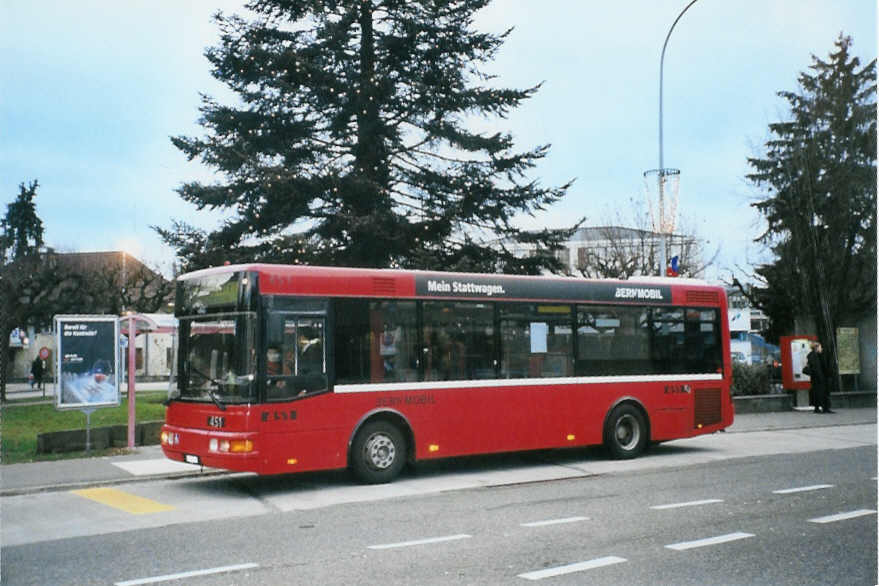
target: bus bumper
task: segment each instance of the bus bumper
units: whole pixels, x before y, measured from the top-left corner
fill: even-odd
[[[260,458],[256,433],[235,433],[177,427],[165,424],[161,431],[161,447],[166,457],[172,460],[213,468],[247,472],[259,472]]]

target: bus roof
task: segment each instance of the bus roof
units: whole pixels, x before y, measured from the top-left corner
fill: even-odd
[[[589,279],[559,276],[527,276],[502,274],[456,273],[435,271],[328,267],[254,263],[209,268],[178,276],[181,281],[234,272],[256,272],[259,276],[260,290],[262,294],[356,297],[411,297],[426,298],[606,302],[664,304],[698,304],[715,306],[725,302],[725,290],[721,287],[708,284],[702,280],[661,277],[640,277],[628,280],[608,279]]]

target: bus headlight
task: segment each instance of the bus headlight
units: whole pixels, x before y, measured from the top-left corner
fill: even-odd
[[[164,445],[172,446],[180,444],[179,436],[176,432],[162,431],[160,436],[161,442]]]
[[[245,453],[252,452],[254,448],[252,440],[246,439],[223,439],[211,438],[209,441],[209,450],[213,452],[228,453]]]

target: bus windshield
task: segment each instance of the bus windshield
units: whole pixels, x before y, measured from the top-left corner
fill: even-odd
[[[256,316],[251,312],[237,312],[180,318],[180,355],[179,398],[194,401],[213,402],[222,408],[227,403],[247,403],[255,400],[255,378],[256,364],[254,347]]]

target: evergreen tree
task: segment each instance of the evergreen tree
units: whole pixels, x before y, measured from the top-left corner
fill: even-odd
[[[790,104],[791,120],[770,124],[771,139],[767,142],[765,158],[749,158],[753,172],[746,177],[767,195],[753,204],[765,217],[768,229],[757,239],[771,247],[777,256],[775,262],[758,270],[766,285],[756,290],[753,297],[772,319],[789,323],[795,314],[813,318],[823,347],[828,348],[832,364],[836,365],[835,338],[836,326],[849,325],[869,311],[875,313],[877,284],[876,277],[876,61],[861,67],[859,59],[851,55],[852,38],[840,35],[827,62],[812,56],[811,72],[799,76],[799,92],[778,92]]]
[[[27,186],[22,182],[18,197],[8,205],[6,213],[0,222],[0,402],[6,401],[6,383],[11,355],[10,346],[10,333],[16,327],[31,326],[41,326],[51,321],[53,315],[75,306],[81,288],[76,280],[68,277],[52,256],[43,249],[43,229],[42,222],[36,212],[35,199],[38,185],[36,179]]]
[[[28,277],[32,263],[43,243],[43,224],[37,215],[34,200],[38,186],[38,181],[34,180],[27,186],[21,182],[18,196],[12,203],[8,204],[6,213],[0,222],[0,303],[2,307],[0,311],[0,401],[6,401],[6,384],[8,365],[10,357],[9,338],[21,315],[22,300],[28,300],[29,288],[22,288],[22,279]]]
[[[511,223],[517,214],[535,214],[561,199],[570,184],[548,189],[525,176],[548,153],[548,145],[517,153],[509,133],[481,134],[467,129],[467,117],[504,117],[540,88],[500,89],[489,86],[491,78],[478,68],[492,59],[510,31],[497,35],[472,30],[473,15],[490,0],[252,0],[247,6],[253,17],[215,15],[222,32],[220,45],[206,50],[213,74],[240,96],[238,105],[224,105],[204,95],[200,123],[207,131],[205,138],[176,137],[171,140],[190,160],[199,159],[218,171],[223,180],[212,184],[189,182],[177,189],[182,198],[198,207],[231,211],[231,216],[219,230],[208,233],[179,222],[157,232],[176,249],[184,270],[228,261],[261,260],[295,263],[382,267],[389,266],[534,273],[562,268],[552,253],[519,260],[497,242],[531,242],[550,252],[567,236],[564,231],[523,232]]]
[[[21,259],[29,255],[36,253],[43,244],[43,229],[42,222],[37,215],[34,200],[38,186],[38,181],[34,180],[27,186],[22,182],[19,187],[20,191],[15,201],[7,206],[7,213],[0,222],[0,256],[5,263]]]

